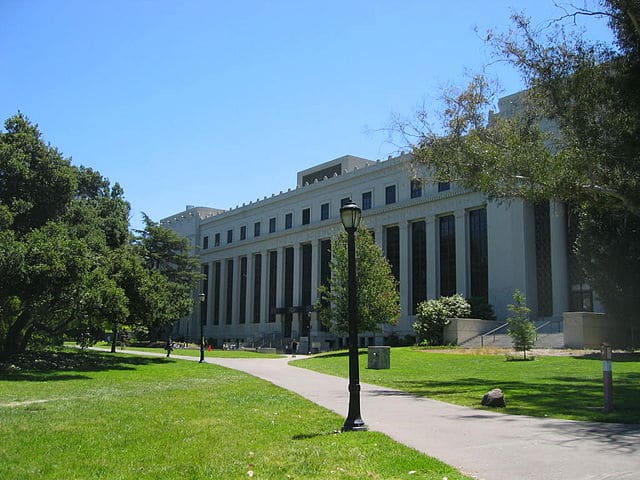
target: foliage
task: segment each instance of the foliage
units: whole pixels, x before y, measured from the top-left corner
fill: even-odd
[[[169,239],[158,227],[149,223],[140,245],[133,241],[129,232],[129,204],[123,198],[123,190],[117,183],[112,186],[109,181],[90,168],[76,167],[57,150],[43,141],[38,127],[19,113],[5,121],[5,132],[0,132],[0,355],[5,356],[25,350],[30,343],[40,345],[61,343],[65,335],[72,338],[81,332],[102,330],[110,324],[115,332],[121,324],[140,325],[166,323],[184,316],[190,307],[190,290],[197,278],[192,271],[195,267],[178,254],[179,242],[169,243],[172,253],[162,252],[162,242],[151,242],[154,238]],[[147,259],[154,254],[158,265],[154,266]]]
[[[398,286],[389,264],[368,230],[361,226],[355,232],[358,312],[358,331],[363,332],[379,332],[383,324],[396,324],[400,314]],[[348,278],[347,233],[343,232],[332,239],[331,277],[328,285],[324,285],[319,288],[319,300],[316,306],[321,321],[335,334],[346,334],[348,330]]]
[[[449,324],[451,318],[468,318],[471,313],[471,308],[468,302],[459,293],[454,295],[433,300],[425,301],[418,304],[416,311],[416,322],[412,325],[420,341],[424,341],[430,345],[442,345],[444,340],[444,326]]]
[[[552,22],[546,38],[523,14],[513,14],[514,28],[505,34],[488,33],[487,40],[498,61],[508,62],[520,72],[529,90],[510,98],[506,114],[491,115],[488,124],[484,121],[495,100],[496,86],[484,75],[475,76],[465,90],[446,92],[442,128],[435,127],[428,112],[419,112],[413,131],[419,139],[413,145],[413,153],[417,162],[431,172],[435,181],[454,181],[466,188],[486,192],[491,198],[506,199],[519,198],[533,201],[548,199],[571,203],[579,213],[577,250],[589,282],[596,290],[610,315],[638,319],[640,276],[627,273],[640,271],[639,239],[640,213],[640,42],[640,4],[635,0],[603,0],[600,13],[577,9]],[[591,44],[562,20],[573,20],[582,14],[607,20],[617,39],[616,45]],[[399,124],[399,129],[408,138],[409,125]],[[617,249],[608,248],[611,238],[616,238]]]
[[[495,313],[493,305],[488,302],[484,297],[471,297],[466,299],[469,304],[471,309],[470,318],[488,320],[493,321],[497,320],[496,319]]]
[[[534,346],[537,339],[537,332],[534,324],[530,319],[530,314],[531,310],[526,306],[526,299],[520,290],[516,290],[513,295],[514,303],[507,306],[512,315],[507,318],[508,328],[508,332],[512,339],[515,349],[523,351],[523,358],[526,359],[526,352]]]

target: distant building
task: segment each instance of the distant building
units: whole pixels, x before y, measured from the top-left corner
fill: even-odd
[[[401,317],[397,326],[388,329],[383,335],[412,336],[415,307],[421,301],[458,292],[467,297],[483,297],[494,306],[498,319],[504,320],[515,288],[524,293],[535,317],[561,320],[564,311],[593,309],[593,294],[572,270],[573,260],[568,247],[571,234],[565,206],[557,202],[534,204],[518,200],[507,203],[490,202],[484,194],[464,190],[454,184],[428,182],[429,175],[411,164],[409,155],[404,154],[384,161],[373,161],[348,155],[299,172],[296,188],[225,211],[202,207],[192,207],[162,220],[161,224],[190,239],[200,260],[206,279],[194,296],[205,292],[205,301],[195,308],[193,316],[176,323],[173,335],[196,339],[199,334],[199,321],[203,318],[205,337],[214,339],[218,346],[225,342],[283,347],[292,338],[299,339],[301,352],[307,349],[324,350],[343,346],[346,339],[336,338],[321,325],[311,307],[317,301],[317,288],[328,278],[332,237],[343,230],[338,213],[341,206],[350,198],[363,209],[363,224],[374,233],[375,239],[389,260],[400,287]],[[385,338],[369,333],[360,333],[360,345],[382,344]]]

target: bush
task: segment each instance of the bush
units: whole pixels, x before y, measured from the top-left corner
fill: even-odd
[[[537,339],[537,332],[533,323],[529,318],[530,314],[530,310],[526,305],[526,297],[517,289],[513,295],[514,303],[507,306],[512,315],[507,318],[509,333],[513,341],[515,349],[523,352],[523,358],[526,359],[526,351],[531,349],[534,346]]]
[[[488,320],[495,321],[496,319],[494,308],[485,298],[481,297],[471,297],[466,300],[471,305],[471,311],[470,318]]]
[[[442,345],[444,341],[444,326],[448,324],[451,318],[468,318],[471,313],[471,308],[468,302],[459,294],[448,297],[440,297],[439,299],[422,302],[417,306],[417,321],[412,325],[420,342],[425,342],[430,345]]]

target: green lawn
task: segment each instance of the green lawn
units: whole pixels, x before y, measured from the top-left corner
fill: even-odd
[[[459,405],[481,408],[480,401],[484,393],[493,388],[501,388],[505,394],[507,408],[499,411],[514,414],[611,422],[640,423],[640,355],[615,355],[613,366],[614,398],[615,412],[603,414],[602,361],[597,357],[538,357],[533,361],[506,361],[505,355],[488,355],[429,352],[410,347],[391,349],[391,370],[367,370],[367,356],[364,350],[360,354],[361,382],[385,386]],[[346,352],[337,352],[308,359],[294,361],[293,365],[339,376],[348,376],[348,360]]]
[[[460,479],[467,478],[448,466],[392,441],[384,435],[372,432],[336,433],[344,421],[341,417],[291,393],[243,373],[208,364],[167,359],[74,350],[25,358],[0,371],[0,434],[4,440],[0,446],[0,478],[15,479],[217,479],[254,478],[300,479],[304,478],[375,479]]]

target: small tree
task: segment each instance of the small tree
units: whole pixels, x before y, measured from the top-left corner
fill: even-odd
[[[522,350],[524,359],[526,360],[526,351],[531,349],[534,345],[537,339],[537,332],[533,323],[530,319],[530,310],[526,305],[526,301],[525,297],[520,290],[516,290],[513,295],[514,303],[507,306],[512,315],[507,318],[509,333],[513,341],[516,350]]]
[[[355,233],[357,282],[358,290],[358,331],[381,332],[383,324],[396,324],[400,315],[400,306],[397,282],[392,273],[390,265],[369,231],[361,226]],[[345,231],[332,239],[332,259],[330,265],[332,274],[327,284],[319,287],[319,300],[316,306],[321,322],[336,334],[346,334],[348,330],[348,276],[347,235]]]
[[[419,340],[424,341],[431,345],[442,345],[444,341],[444,326],[448,324],[451,318],[466,318],[470,316],[471,312],[471,308],[468,302],[459,293],[452,296],[421,302],[417,307],[417,320],[413,325]]]

